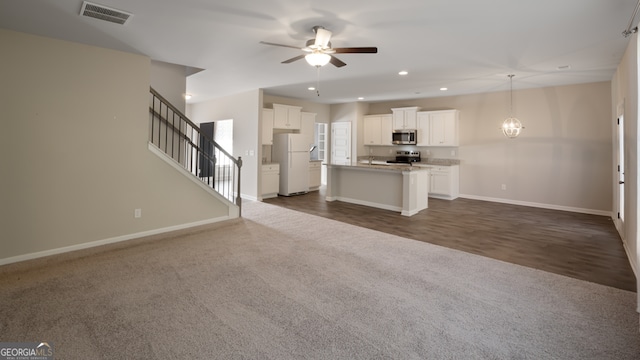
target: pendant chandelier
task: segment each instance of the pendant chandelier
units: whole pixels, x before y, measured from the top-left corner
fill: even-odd
[[[516,138],[521,132],[524,128],[521,123],[517,118],[513,117],[513,91],[512,80],[515,75],[511,74],[507,76],[510,78],[510,113],[509,118],[505,119],[502,126],[502,130],[504,135],[509,138]]]

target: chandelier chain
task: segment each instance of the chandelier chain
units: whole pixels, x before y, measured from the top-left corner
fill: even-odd
[[[513,74],[509,74],[511,75],[508,75],[510,79],[510,117],[513,117],[513,78],[515,75]]]
[[[519,135],[523,128],[522,123],[518,119],[513,116],[513,80],[514,74],[509,74],[508,76],[510,79],[510,107],[509,112],[510,110],[509,117],[503,123],[502,127],[502,131],[504,135],[511,139],[515,138]]]

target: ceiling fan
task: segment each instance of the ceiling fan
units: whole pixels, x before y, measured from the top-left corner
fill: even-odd
[[[313,26],[313,30],[315,34],[315,38],[307,41],[305,47],[299,47],[261,41],[262,44],[299,49],[306,53],[286,60],[281,62],[287,64],[305,58],[308,63],[313,66],[320,67],[330,63],[337,67],[341,67],[347,64],[332,55],[335,54],[358,53],[377,53],[377,47],[359,47],[337,48],[332,48],[330,40],[333,33],[321,26]]]

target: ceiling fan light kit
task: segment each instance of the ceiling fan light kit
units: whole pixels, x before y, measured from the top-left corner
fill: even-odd
[[[329,63],[332,57],[328,54],[320,52],[314,52],[305,56],[305,61],[306,59],[307,63],[313,66],[320,67],[325,65]]]

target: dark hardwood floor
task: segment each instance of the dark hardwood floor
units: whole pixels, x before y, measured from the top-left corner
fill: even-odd
[[[395,212],[337,201],[329,202],[324,200],[323,189],[303,195],[266,199],[264,202],[315,215],[408,238],[422,241],[537,269],[626,290],[636,291],[636,280],[628,260],[620,238],[611,219],[609,217],[459,198],[452,201],[429,198],[429,208],[411,217],[406,217]]]

